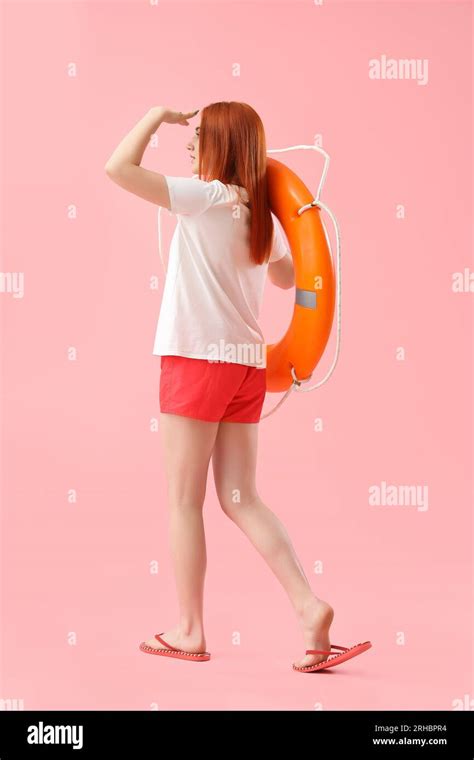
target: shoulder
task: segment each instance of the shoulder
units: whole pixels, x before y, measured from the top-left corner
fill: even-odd
[[[217,179],[208,181],[200,179],[197,174],[190,177],[176,177],[165,175],[170,197],[170,209],[172,213],[190,216],[200,215],[212,207],[221,206],[230,206],[240,202],[240,191],[245,190],[235,185],[226,184]]]
[[[229,184],[224,183],[218,179],[214,179],[209,181],[202,181],[204,185],[207,185],[207,192],[212,196],[221,198],[238,199],[239,197],[239,189],[237,185]]]
[[[232,206],[242,202],[244,203],[248,201],[247,191],[243,188],[235,184],[225,183],[218,179],[208,180],[200,180],[197,176],[193,176],[193,181],[195,185],[207,200],[207,207],[210,208],[218,206]]]

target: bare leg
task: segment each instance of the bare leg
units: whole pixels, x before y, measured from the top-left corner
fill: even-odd
[[[160,413],[160,428],[168,486],[169,518],[169,534],[180,612],[179,624],[174,628],[163,632],[163,639],[171,645],[192,652],[204,651],[206,647],[203,618],[203,603],[204,583],[207,560],[203,519],[203,508],[209,463],[219,423],[205,422],[179,415]],[[150,647],[163,648],[159,641],[153,637],[146,642]]]
[[[325,601],[317,598],[311,588],[284,526],[275,514],[263,503],[258,494],[255,481],[258,435],[258,424],[232,423],[220,422],[212,457],[213,470],[217,493],[222,509],[246,535],[267,563],[286,591],[302,627],[306,648],[329,650],[330,645],[329,630],[334,614],[332,607]],[[327,660],[327,655],[305,655],[302,659],[295,661],[295,665],[304,666]],[[233,501],[236,491],[240,496],[240,501]]]

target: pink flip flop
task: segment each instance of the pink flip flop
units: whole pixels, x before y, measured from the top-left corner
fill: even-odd
[[[336,645],[331,645],[331,650],[336,649],[342,650],[341,653],[335,655],[317,664],[301,667],[295,666],[293,663],[293,669],[300,672],[313,672],[325,669],[337,665],[362,653],[372,647],[371,641],[365,641],[350,648]],[[305,654],[325,654],[330,655],[334,652],[322,650],[307,649]]]
[[[155,634],[155,638],[167,648],[165,649],[161,649],[153,647],[149,647],[145,642],[141,642],[139,646],[140,650],[146,653],[193,661],[208,661],[212,655],[208,652],[201,652],[197,653],[180,650],[171,646],[162,638],[160,634]]]

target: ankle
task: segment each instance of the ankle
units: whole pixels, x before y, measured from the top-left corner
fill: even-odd
[[[318,597],[314,594],[307,596],[298,603],[296,607],[296,611],[298,616],[303,619],[309,616],[313,616],[316,614],[326,614],[332,610],[332,607],[324,600]]]
[[[183,637],[195,639],[199,639],[199,640],[204,638],[204,629],[202,623],[194,621],[181,621],[178,626],[178,631]]]
[[[294,607],[297,614],[300,617],[304,616],[305,612],[309,609],[315,608],[319,601],[317,597],[312,593],[306,593],[294,602]]]

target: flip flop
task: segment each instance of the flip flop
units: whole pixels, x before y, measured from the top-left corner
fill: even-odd
[[[335,655],[317,664],[301,667],[295,666],[293,663],[293,669],[300,672],[313,672],[335,666],[362,653],[372,647],[371,641],[365,641],[350,648],[343,646],[331,645],[331,650],[336,649],[342,650],[341,653]],[[334,652],[322,650],[307,649],[305,654],[325,654],[330,655]]]
[[[200,653],[188,652],[175,648],[170,645],[162,638],[160,634],[155,634],[155,637],[161,644],[165,645],[166,649],[161,649],[153,647],[149,647],[144,641],[140,643],[139,648],[142,652],[153,654],[175,658],[194,661],[208,661],[212,655],[208,652],[198,652]]]

